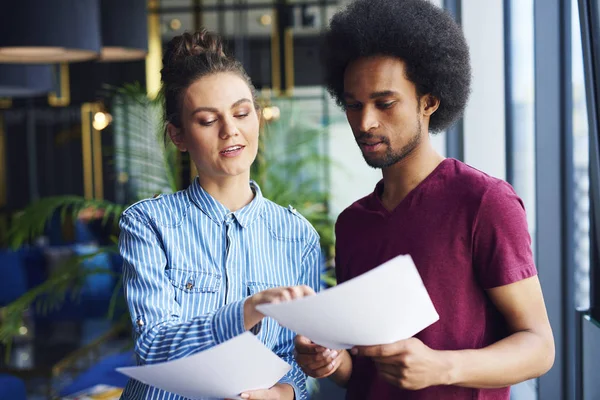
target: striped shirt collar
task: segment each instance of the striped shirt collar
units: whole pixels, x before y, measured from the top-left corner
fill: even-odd
[[[257,219],[260,215],[263,208],[264,199],[259,187],[252,179],[249,183],[255,195],[252,201],[242,208],[232,213],[226,207],[211,196],[200,184],[197,177],[190,186],[188,190],[189,196],[193,203],[214,222],[219,225],[227,221],[228,218],[234,218],[241,226],[245,228]]]

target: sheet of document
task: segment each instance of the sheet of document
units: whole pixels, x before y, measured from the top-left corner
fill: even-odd
[[[251,390],[271,388],[292,368],[266,347],[250,331],[245,333],[212,348],[185,358],[158,364],[134,367],[117,368],[117,371],[150,385],[191,399],[206,398],[239,398],[240,393]]]
[[[347,349],[357,345],[369,345],[386,344],[409,338],[440,319],[437,313],[411,257],[407,255],[397,257],[360,276],[312,296],[281,303],[260,305],[257,309],[264,314],[275,319],[282,325],[322,346],[332,349]]]

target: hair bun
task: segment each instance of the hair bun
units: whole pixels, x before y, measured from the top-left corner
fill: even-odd
[[[224,51],[223,43],[221,39],[218,35],[208,31],[205,28],[192,34],[186,32],[181,35],[174,38],[170,41],[166,49],[163,59],[164,66],[177,64],[181,62],[185,62],[188,58],[203,55],[213,58],[225,58],[227,57]]]

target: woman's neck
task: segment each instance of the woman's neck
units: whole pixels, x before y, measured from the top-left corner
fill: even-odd
[[[249,184],[250,179],[249,174],[241,174],[236,176],[212,177],[207,177],[200,174],[198,175],[199,182],[203,189],[219,202],[232,212],[239,210],[251,202],[254,197],[254,193]]]

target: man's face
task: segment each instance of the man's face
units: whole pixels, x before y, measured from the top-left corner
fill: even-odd
[[[386,168],[405,158],[420,144],[422,136],[422,122],[421,101],[417,98],[416,86],[406,78],[404,62],[398,58],[381,56],[357,59],[346,68],[344,79],[344,95],[347,118],[367,164],[374,168]]]

